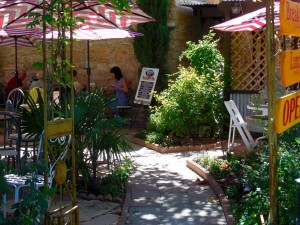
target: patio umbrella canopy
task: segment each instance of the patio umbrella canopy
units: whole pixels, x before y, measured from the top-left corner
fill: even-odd
[[[155,20],[140,9],[136,6],[131,6],[131,12],[124,11],[122,14],[115,11],[114,7],[108,3],[101,3],[94,1],[83,1],[81,2],[74,2],[72,5],[74,18],[79,17],[85,20],[84,22],[78,21],[77,24],[78,28],[86,29],[100,29],[121,28],[123,29],[132,25],[153,21]],[[8,1],[0,1],[0,29],[7,28],[27,28],[28,23],[33,22],[33,17],[28,16],[33,13],[43,14],[43,6],[42,1],[36,0],[10,0]],[[51,0],[46,0],[47,5],[49,6]],[[34,28],[42,29],[41,25]],[[53,17],[56,18],[56,16],[54,13]]]
[[[266,25],[266,9],[265,7],[258,10],[233,19],[217,25],[216,25],[211,28],[218,30],[226,32],[250,31],[261,29],[264,29]],[[274,26],[279,28],[280,22],[279,16],[280,2],[274,2]]]
[[[126,10],[121,13],[116,12],[114,7],[109,3],[101,3],[94,1],[82,1],[72,3],[73,13],[73,18],[81,17],[84,21],[78,20],[76,21],[77,27],[82,30],[91,29],[91,30],[98,29],[123,29],[129,26],[142,23],[154,21],[154,19],[135,6],[131,6],[131,11],[127,12]],[[32,13],[43,14],[43,3],[39,0],[8,0],[6,1],[0,1],[0,28],[22,28],[26,29],[29,23],[33,21]],[[89,47],[87,48],[88,54],[88,63],[87,67],[88,81],[88,85],[90,82],[90,75],[89,52]],[[50,6],[51,0],[45,0],[48,6]],[[37,25],[34,29],[42,29],[41,25]],[[49,15],[54,18],[57,18],[57,15],[53,14]],[[107,30],[105,34],[109,34]],[[120,36],[120,31],[117,32]],[[49,30],[53,28],[48,27]],[[90,41],[90,38],[86,39]]]
[[[34,42],[32,36],[38,33],[36,32],[38,31],[31,29],[1,29],[0,32],[0,46],[14,46],[15,48],[15,75],[17,79],[18,77],[18,62],[17,58],[18,58],[17,50],[18,46],[27,47],[34,47]]]
[[[143,36],[143,34],[127,29],[126,30],[120,29],[93,29],[95,30],[89,29],[85,29],[87,30],[81,29],[77,29],[73,30],[73,38],[79,40],[102,40],[106,39],[127,38],[131,38],[141,36]],[[52,39],[52,38],[56,39],[58,36],[58,32],[56,31],[48,31],[46,35],[46,39]],[[43,33],[41,32],[36,32],[32,38],[37,39],[42,39],[43,37]],[[66,33],[65,34],[67,38],[70,38],[70,31],[66,31]]]

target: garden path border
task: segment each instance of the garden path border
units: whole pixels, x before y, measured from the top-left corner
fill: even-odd
[[[193,171],[203,178],[209,185],[213,190],[217,196],[219,200],[223,210],[226,220],[228,225],[234,225],[235,223],[235,221],[230,208],[229,202],[221,187],[214,178],[210,175],[209,171],[197,163],[191,160],[187,160],[186,162],[186,166]]]
[[[144,140],[134,137],[132,137],[128,140],[131,142],[139,145],[144,146],[155,151],[159,152],[163,154],[168,153],[174,153],[190,151],[198,151],[214,149],[214,148],[221,147],[221,143],[220,142],[214,143],[216,144],[197,145],[183,146],[179,146],[163,147],[157,144],[146,143]]]
[[[229,202],[220,186],[216,181],[209,173],[205,168],[193,161],[187,160],[186,162],[186,166],[193,171],[203,178],[210,186],[213,190],[217,196],[219,200],[225,216],[228,225],[234,225],[235,221],[233,216],[231,212]],[[161,154],[168,153],[173,153],[189,151],[196,151],[207,150],[222,146],[220,142],[215,144],[211,144],[196,146],[177,146],[168,148],[162,147],[156,144],[152,144],[146,143],[141,139],[134,137],[130,137],[129,141],[135,144],[141,145],[158,152],[163,153]],[[122,225],[126,224],[127,216],[128,216],[129,204],[131,197],[130,185],[128,182],[125,184],[126,188],[126,194],[124,203],[122,207],[121,215],[118,221],[117,225]]]
[[[120,217],[116,225],[125,225],[126,223],[127,218],[129,209],[129,204],[131,199],[131,195],[130,186],[129,182],[126,182],[125,185],[126,193],[124,202],[122,208]]]

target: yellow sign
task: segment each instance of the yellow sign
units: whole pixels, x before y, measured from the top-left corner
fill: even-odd
[[[281,55],[281,64],[280,69],[281,69],[280,73],[281,75],[281,81],[283,86],[286,87],[290,86],[296,83],[300,82],[300,50],[286,50],[288,51],[283,51]]]
[[[293,2],[289,0],[280,0],[280,30],[282,35],[300,36],[300,4]]]
[[[296,92],[282,97],[277,100],[276,110],[275,121],[275,129],[278,134],[283,132],[293,126],[300,122],[300,92]]]

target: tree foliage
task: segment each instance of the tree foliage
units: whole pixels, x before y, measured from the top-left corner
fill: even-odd
[[[151,16],[155,19],[155,21],[143,24],[137,25],[137,31],[145,35],[141,38],[134,38],[134,48],[135,54],[142,67],[148,67],[159,68],[160,72],[157,83],[158,87],[163,88],[166,84],[166,68],[167,56],[169,48],[169,28],[167,24],[168,12],[168,0],[153,0],[149,1],[145,0],[139,0],[138,5],[142,10]]]
[[[198,41],[198,43],[187,42],[187,48],[182,54],[179,59],[181,60],[185,57],[187,58],[191,65],[196,71],[200,75],[211,76],[220,75],[223,73],[224,67],[224,59],[218,49],[218,45],[219,39],[216,39],[214,33],[210,32],[209,34],[204,36],[203,39]]]

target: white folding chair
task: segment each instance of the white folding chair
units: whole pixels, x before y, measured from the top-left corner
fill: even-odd
[[[233,100],[229,100],[224,102],[227,109],[230,115],[230,123],[228,141],[228,149],[232,149],[234,146],[235,130],[237,129],[240,135],[248,150],[249,150],[253,149],[254,141],[250,133],[246,128],[247,124],[242,117],[236,105]]]

